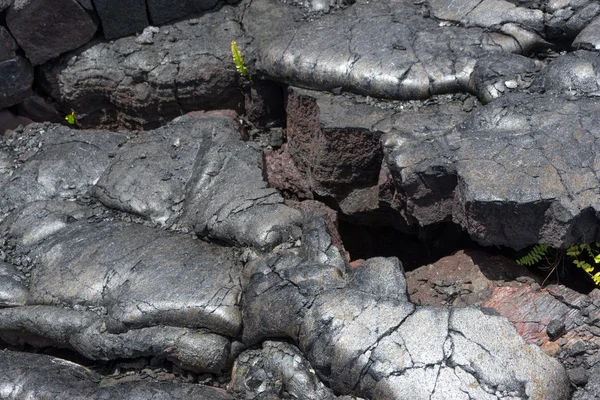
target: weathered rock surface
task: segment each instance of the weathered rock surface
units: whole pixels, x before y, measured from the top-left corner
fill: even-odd
[[[204,399],[227,400],[234,398],[222,390],[201,385],[183,384],[175,384],[168,382],[138,382],[132,381],[109,385],[103,384],[101,376],[86,368],[61,359],[44,355],[0,350],[0,373],[3,378],[0,382],[0,392],[6,399],[21,399],[25,398],[38,399],[47,398],[71,400],[84,399],[92,399],[103,400],[115,398],[131,400],[138,399],[164,400],[171,399]]]
[[[542,90],[547,92],[559,94],[564,94],[572,96],[596,96],[600,95],[600,87],[598,80],[600,77],[600,54],[594,52],[582,50],[578,50],[558,57],[547,66],[536,76],[532,85],[532,89],[538,91]]]
[[[217,4],[219,0],[187,0],[175,3],[167,0],[148,0],[147,5],[150,18],[152,23],[156,25],[161,25],[173,20],[191,15],[214,8]]]
[[[581,48],[591,50],[600,50],[600,17],[596,17],[592,22],[583,29],[575,39],[572,45],[575,48]],[[600,9],[599,12],[600,15]]]
[[[98,182],[94,190],[96,197],[109,206],[144,216],[156,222],[193,230],[199,234],[236,244],[253,246],[259,248],[269,248],[286,241],[293,241],[300,233],[300,213],[284,205],[282,197],[273,189],[267,187],[259,167],[260,152],[241,141],[239,129],[234,122],[235,114],[231,113],[183,116],[164,127],[140,136],[124,145],[115,157],[113,162]]]
[[[31,94],[31,88],[33,81],[33,70],[29,62],[24,58],[17,54],[18,46],[9,32],[2,26],[0,26],[0,75],[4,77],[0,82],[0,108],[11,106],[19,102]]]
[[[372,258],[351,272],[330,263],[339,256],[303,256],[302,247],[253,261],[243,273],[247,281],[244,299],[244,340],[248,345],[270,337],[288,337],[296,343],[320,377],[334,390],[341,393],[359,393],[374,399],[447,397],[449,393],[468,393],[473,398],[500,398],[504,396],[564,399],[568,394],[568,383],[561,366],[547,357],[537,347],[527,346],[505,319],[488,315],[475,308],[451,309],[415,307],[407,301],[405,279],[396,259]],[[329,248],[326,234],[321,230],[319,248]],[[271,304],[281,304],[276,313],[263,313]],[[537,379],[544,375],[545,384]],[[352,315],[350,320],[343,315]]]
[[[389,166],[400,193],[407,188],[420,196],[407,196],[405,208],[422,226],[452,218],[476,240],[485,245],[503,245],[517,249],[537,243],[547,243],[555,247],[565,247],[572,243],[593,240],[597,237],[598,221],[596,217],[598,180],[594,171],[598,169],[595,145],[599,132],[597,118],[600,102],[589,98],[573,101],[569,98],[550,95],[506,95],[478,110],[449,132],[421,136],[389,135],[385,144]]]
[[[47,92],[65,110],[74,110],[80,127],[122,127],[152,129],[188,111],[214,109],[240,109],[244,97],[235,85],[238,79],[230,54],[231,40],[238,40],[238,45],[243,49],[242,29],[234,19],[234,10],[229,6],[225,6],[217,13],[209,13],[191,21],[185,21],[162,28],[153,38],[154,45],[138,44],[133,36],[109,42],[93,42],[41,69],[41,82]],[[128,13],[122,13],[111,6],[112,10],[127,17]],[[131,2],[120,2],[125,5]]]
[[[96,183],[118,149],[126,140],[126,135],[122,134],[98,131],[78,131],[59,125],[31,124],[20,134],[14,133],[5,142],[15,161],[10,166],[10,178],[0,186],[3,194],[0,198],[0,209],[3,214],[19,206],[32,201],[51,199],[56,197],[74,199],[84,194]],[[23,165],[19,164],[28,161]]]
[[[600,292],[597,288],[587,295],[581,294],[562,285],[554,284],[543,288],[526,274],[519,273],[520,268],[513,261],[481,252],[464,252],[442,259],[437,263],[419,268],[407,274],[407,282],[411,299],[431,306],[444,305],[479,305],[494,310],[508,319],[526,342],[540,346],[547,354],[556,356],[567,369],[572,385],[576,388],[572,399],[589,399],[599,397],[600,391],[594,376],[599,364],[597,349],[600,345],[600,330],[598,326],[600,319]],[[504,282],[505,272],[522,275],[517,281]]]
[[[546,6],[545,29],[548,38],[568,41],[573,39],[600,14],[600,3],[590,0],[544,0]]]
[[[429,0],[428,4],[434,17],[445,20],[459,23],[463,26],[489,28],[497,30],[511,36],[518,42],[522,52],[527,53],[539,47],[545,47],[549,44],[539,36],[544,33],[544,13],[540,10],[518,7],[509,1],[501,0],[466,0],[457,2],[449,0]]]
[[[232,379],[230,386],[231,390],[243,394],[245,399],[261,399],[271,395],[275,398],[281,396],[311,400],[329,400],[337,398],[330,389],[325,386],[318,378],[298,348],[290,344],[281,342],[266,341],[262,345],[262,350],[249,350],[241,354],[237,359],[233,368]]]
[[[229,336],[235,336],[240,329],[241,313],[238,304],[241,290],[238,279],[240,267],[231,250],[144,226],[117,222],[92,225],[85,220],[85,209],[56,203],[36,202],[14,213],[3,223],[3,231],[14,244],[16,253],[38,261],[32,271],[28,304],[49,305],[80,305],[105,308],[107,312],[109,331],[123,332],[129,329],[158,325],[167,325],[196,328],[204,328]]]
[[[436,262],[406,273],[408,292],[411,301],[417,304],[429,306],[455,306],[482,305],[491,298],[495,288],[500,286],[505,287],[519,286],[521,282],[536,282],[536,277],[524,267],[517,265],[514,261],[501,256],[492,256],[481,251],[459,251],[455,254],[443,258]]]
[[[116,3],[108,0],[93,0],[95,8],[102,22],[102,27],[105,39],[114,39],[130,35],[142,31],[145,27],[149,25],[147,14],[146,4],[144,0],[130,0],[120,1]]]
[[[267,179],[271,185],[283,191],[294,192],[297,197],[312,198],[313,194],[333,197],[345,215],[357,216],[378,210],[383,202],[394,208],[398,208],[392,183],[385,164],[382,166],[383,147],[380,139],[384,133],[395,132],[400,136],[449,130],[464,119],[477,101],[470,97],[462,101],[439,99],[440,104],[422,107],[416,102],[402,102],[373,104],[360,97],[340,96],[297,88],[289,88],[287,103],[288,127],[287,131],[288,141],[282,151],[275,154],[267,153],[265,159]],[[388,212],[387,221],[391,222]],[[406,227],[406,220],[401,223]]]
[[[96,32],[97,26],[94,20],[80,5],[76,0],[39,0],[37,1],[17,1],[7,10],[6,22],[9,29],[33,65],[39,65],[67,51],[76,49],[90,41]]]
[[[26,304],[28,293],[28,289],[24,286],[25,278],[13,265],[4,262],[0,262],[0,307],[15,306],[21,306]]]
[[[229,367],[230,353],[230,339],[204,330],[197,330],[168,326],[156,326],[130,330],[121,334],[108,333],[105,321],[95,313],[87,311],[79,311],[52,306],[38,306],[0,309],[0,337],[4,342],[16,345],[28,344],[38,347],[55,347],[73,349],[89,359],[98,360],[133,359],[139,357],[165,357],[185,369],[196,372],[220,373]]]
[[[502,54],[508,62],[524,47],[535,43],[521,43],[512,36],[500,33],[486,32],[478,28],[467,29],[451,26],[440,26],[433,20],[423,18],[421,9],[410,1],[393,2],[359,2],[333,15],[327,15],[299,25],[294,24],[275,38],[262,32],[267,28],[245,26],[248,33],[257,41],[258,53],[257,68],[269,77],[302,87],[324,90],[339,88],[353,92],[372,96],[399,99],[421,99],[436,94],[458,91],[474,91],[472,84],[472,75],[478,67],[478,60],[491,52]],[[513,74],[517,75],[527,70],[512,70]]]

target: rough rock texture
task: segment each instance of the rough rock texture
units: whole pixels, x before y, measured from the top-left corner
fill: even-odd
[[[151,356],[165,357],[185,369],[196,372],[220,373],[229,367],[230,349],[230,339],[207,331],[165,326],[158,326],[135,329],[120,334],[108,333],[105,322],[94,312],[71,310],[53,306],[28,306],[4,309],[0,309],[0,338],[7,343],[15,345],[29,344],[38,347],[55,347],[73,349],[89,359],[98,360],[133,359],[138,357]]]
[[[545,352],[558,358],[567,369],[572,385],[576,388],[572,399],[589,399],[596,398],[600,392],[594,375],[599,365],[597,349],[600,345],[600,290],[596,289],[587,295],[576,292],[562,285],[550,285],[544,288],[522,273],[513,261],[481,252],[460,252],[455,255],[442,259],[438,263],[422,267],[407,274],[407,282],[411,299],[431,306],[444,305],[479,305],[494,310],[508,319],[526,342],[538,345]],[[498,272],[509,271],[522,276],[517,281],[507,282],[498,279]]]
[[[205,328],[234,337],[240,329],[241,313],[238,304],[241,290],[237,277],[241,270],[231,250],[211,245],[183,236],[141,226],[117,222],[91,225],[84,219],[85,209],[54,203],[37,202],[29,205],[9,217],[2,225],[3,231],[14,244],[16,253],[37,260],[31,279],[28,304],[81,305],[106,308],[109,328],[112,332],[123,332],[129,329],[163,324],[182,327]]]
[[[67,113],[74,109],[80,127],[122,127],[151,129],[189,111],[203,109],[239,109],[244,99],[236,87],[237,77],[230,53],[231,40],[238,40],[238,45],[243,49],[242,31],[233,18],[234,10],[226,5],[217,13],[206,14],[194,20],[185,21],[163,28],[153,37],[154,45],[138,44],[133,37],[123,38],[112,42],[94,42],[42,68],[41,82],[47,92]]]
[[[282,197],[273,189],[267,188],[259,167],[260,153],[241,141],[239,130],[234,123],[235,113],[204,114],[200,113],[181,117],[164,127],[140,136],[123,146],[94,189],[95,196],[107,205],[144,216],[158,223],[191,229],[202,235],[233,243],[261,248],[272,247],[282,242],[295,240],[299,233],[300,213],[284,205]]]
[[[296,190],[295,196],[310,198],[315,194],[333,197],[344,214],[356,216],[378,210],[383,201],[393,208],[399,208],[393,193],[393,183],[387,173],[386,165],[382,166],[383,144],[380,139],[383,133],[394,132],[399,136],[448,130],[467,116],[466,111],[474,107],[473,97],[467,97],[464,102],[439,98],[440,105],[433,105],[422,108],[413,102],[402,102],[379,104],[370,103],[359,97],[339,96],[290,87],[287,100],[288,128],[287,132],[288,142],[283,149],[275,155],[267,153],[265,159],[267,179],[272,186],[287,192]],[[406,227],[406,221],[396,223]],[[390,223],[389,213],[385,218]]]
[[[102,27],[105,39],[114,39],[130,35],[143,30],[149,23],[147,16],[146,4],[144,0],[127,0],[116,2],[108,0],[93,0],[95,8],[102,22]]]
[[[548,92],[573,96],[596,96],[600,95],[600,85],[598,81],[600,77],[600,54],[594,52],[582,50],[578,50],[558,57],[554,60],[536,76],[532,85],[532,89],[538,91],[542,90]]]
[[[592,50],[600,50],[600,17],[596,17],[592,22],[583,29],[573,42],[572,46],[575,48],[580,48]]]
[[[545,28],[546,34],[549,39],[568,40],[572,40],[589,24],[593,21],[596,16],[600,15],[600,4],[592,0],[543,0],[546,4],[546,15]]]
[[[406,274],[408,293],[411,301],[417,304],[433,306],[443,305],[454,306],[481,305],[491,297],[494,290],[497,286],[508,287],[521,284],[518,282],[536,282],[535,276],[524,267],[518,265],[512,260],[499,256],[491,256],[481,251],[459,251],[455,254],[443,258],[435,263],[423,266]]]
[[[523,7],[518,7],[510,2],[503,0],[465,0],[457,2],[450,0],[429,0],[429,4],[432,14],[436,18],[460,23],[462,26],[473,27],[492,28],[513,37],[518,42],[522,52],[527,53],[539,47],[545,47],[549,44],[539,36],[544,34],[544,13],[540,10],[530,9]]]
[[[17,270],[13,265],[4,262],[0,262],[0,307],[15,306],[20,306],[25,305],[26,301],[27,301],[28,291],[24,284],[25,278],[22,273]]]
[[[161,25],[167,22],[194,14],[214,8],[217,4],[219,0],[189,0],[174,2],[167,0],[148,0],[147,5],[150,18],[152,23],[156,25]]]
[[[300,398],[308,400],[330,400],[336,398],[331,390],[319,380],[307,361],[296,347],[290,344],[281,342],[266,341],[262,345],[262,350],[249,350],[241,354],[237,359],[233,369],[230,387],[233,391],[243,394],[245,399],[262,399],[267,395],[274,396],[288,396],[292,398]]]
[[[294,341],[305,355],[321,379],[326,380],[331,388],[341,393],[359,393],[374,399],[404,398],[414,396],[448,398],[447,393],[468,393],[474,398],[497,398],[512,396],[520,398],[563,399],[568,395],[568,383],[560,365],[547,357],[536,347],[527,346],[505,319],[488,315],[475,308],[451,309],[415,307],[407,301],[405,279],[396,259],[372,258],[351,272],[341,268],[339,254],[307,254],[300,248],[256,260],[245,269],[244,276],[247,281],[244,298],[244,341],[250,345],[266,338],[286,336]],[[317,227],[321,222],[314,220],[304,225],[317,224],[312,232],[319,235],[318,248],[331,249],[326,233]],[[271,304],[280,304],[275,312],[263,313]]]
[[[380,142],[381,132],[373,127],[383,116],[361,111],[359,107],[341,107],[329,96],[299,89],[290,89],[287,98],[287,148],[300,171],[304,174],[313,191],[322,196],[345,196],[350,189],[362,189],[377,185],[383,154]],[[354,114],[340,115],[345,111],[351,110]]]
[[[3,378],[0,382],[0,392],[6,399],[21,399],[25,398],[36,399],[48,398],[70,400],[88,399],[101,400],[117,398],[127,400],[142,399],[157,400],[180,399],[194,399],[203,400],[208,398],[218,400],[229,400],[234,398],[222,390],[201,385],[177,384],[166,382],[125,382],[117,384],[103,384],[101,376],[86,368],[65,360],[44,355],[0,350],[0,373]]]
[[[0,61],[4,61],[15,57],[18,46],[11,35],[4,26],[0,26]]]
[[[21,134],[13,133],[6,143],[16,162],[10,163],[11,177],[0,186],[3,195],[0,199],[0,211],[4,214],[16,207],[32,201],[50,199],[55,197],[74,199],[85,194],[92,185],[96,183],[118,149],[127,140],[124,134],[96,131],[78,131],[59,125],[31,124]],[[19,164],[28,161],[23,165]]]
[[[402,99],[420,99],[432,95],[460,90],[473,91],[472,75],[478,67],[478,60],[490,52],[501,53],[508,62],[515,56],[507,53],[520,53],[523,49],[538,44],[539,40],[524,39],[520,41],[507,34],[484,31],[478,28],[467,29],[451,26],[442,26],[430,19],[423,19],[421,8],[410,0],[395,2],[359,2],[333,15],[326,15],[301,25],[293,24],[275,38],[263,31],[268,27],[244,25],[258,48],[258,69],[270,77],[292,84],[313,89],[329,90],[337,88],[378,97]],[[527,70],[512,70],[512,74],[516,75]],[[273,4],[273,14],[278,7]],[[379,28],[386,25],[385,31]]]
[[[75,0],[46,0],[28,1],[16,1],[7,11],[6,22],[9,29],[33,65],[39,65],[67,51],[75,49],[85,44],[93,38],[97,28],[95,21]]]
[[[476,240],[485,245],[503,245],[517,249],[538,243],[546,243],[555,247],[564,247],[576,242],[596,240],[598,224],[596,216],[598,179],[595,172],[599,167],[595,145],[599,132],[597,119],[600,101],[588,98],[573,101],[569,98],[549,95],[507,95],[478,110],[453,129],[442,134],[401,136],[389,135],[386,140],[387,160],[399,192],[408,189],[420,196],[407,196],[405,208],[422,226],[451,218],[465,229]]]
[[[0,75],[4,77],[0,83],[0,108],[11,106],[21,101],[32,93],[31,88],[33,81],[33,69],[28,61],[24,58],[20,56],[14,57],[0,62]]]
[[[19,102],[31,94],[31,88],[33,81],[33,70],[29,62],[24,58],[17,54],[18,46],[9,32],[2,26],[0,26],[0,74],[3,78],[0,82],[0,108],[11,106]]]

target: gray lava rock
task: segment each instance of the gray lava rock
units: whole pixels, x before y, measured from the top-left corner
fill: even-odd
[[[9,32],[2,26],[0,26],[0,61],[5,61],[12,58],[16,58],[16,53],[18,46]]]
[[[269,248],[283,242],[296,240],[300,233],[300,213],[284,205],[282,197],[273,189],[267,187],[259,167],[260,153],[241,140],[239,131],[233,120],[236,116],[231,113],[200,114],[183,116],[164,127],[133,140],[123,147],[96,186],[94,193],[104,204],[150,218],[156,222],[193,230],[202,235],[242,245],[248,245],[260,248]]]
[[[463,0],[459,1],[445,0],[429,0],[429,4],[432,13],[435,18],[461,23],[465,27],[499,28],[500,31],[512,36],[519,42],[523,52],[529,52],[537,47],[545,47],[549,45],[538,35],[544,31],[544,13],[540,10],[529,9],[524,7],[518,7],[514,4],[505,0]]]
[[[8,8],[13,2],[13,0],[0,0],[0,11],[2,11]]]
[[[17,306],[23,305],[26,303],[28,295],[28,290],[24,284],[25,282],[25,277],[12,265],[4,262],[0,262],[0,307]]]
[[[388,162],[398,191],[406,196],[405,209],[422,225],[436,223],[451,217],[468,231],[474,239],[485,245],[503,245],[517,249],[537,243],[546,243],[555,247],[566,247],[572,243],[593,240],[597,237],[598,225],[596,217],[598,179],[594,171],[598,169],[595,144],[599,135],[597,119],[600,103],[597,99],[583,99],[576,101],[551,95],[522,95],[515,94],[505,96],[479,109],[454,129],[446,132],[424,135],[390,135],[386,142]]]
[[[464,28],[452,26],[441,26],[433,20],[423,18],[420,7],[407,0],[392,2],[358,2],[345,10],[300,24],[293,23],[276,37],[262,31],[268,28],[243,24],[255,40],[258,51],[257,69],[271,78],[295,85],[313,89],[328,90],[340,87],[347,91],[379,97],[398,99],[423,99],[435,94],[473,90],[471,78],[478,59],[492,51],[502,54],[519,53],[530,46],[537,45],[539,41],[528,42],[525,35],[516,35],[510,25],[508,34],[484,31],[478,28]],[[274,3],[271,13],[280,13]],[[379,28],[386,25],[385,31]]]
[[[62,347],[72,349],[89,359],[100,360],[130,359],[145,356],[160,356],[168,358],[184,369],[199,372],[220,373],[227,367],[230,353],[230,339],[207,331],[165,326],[158,326],[131,330],[125,333],[113,334],[108,332],[104,321],[97,314],[87,311],[79,311],[51,306],[26,306],[0,310],[0,338],[7,343],[15,345],[29,344],[38,347]]]
[[[119,383],[103,383],[100,375],[86,368],[65,360],[40,354],[35,354],[0,350],[0,373],[3,378],[0,382],[0,391],[6,399],[37,399],[50,398],[60,400],[104,400],[115,399],[132,400],[136,399],[161,400],[202,400],[206,399],[223,400],[233,400],[232,396],[220,389],[200,385],[159,382],[127,381]]]
[[[573,96],[589,95],[600,96],[600,87],[598,83],[600,76],[600,57],[599,53],[582,50],[572,52],[562,55],[555,59],[536,76],[532,85],[532,89],[561,94],[565,94]]]
[[[76,0],[18,0],[7,10],[6,22],[9,29],[33,65],[39,65],[67,51],[75,49],[85,44],[93,38],[97,28],[95,21],[79,4]]]
[[[592,50],[600,50],[600,17],[596,17],[593,21],[584,28],[575,39],[572,44],[573,48],[580,48]]]
[[[288,337],[296,343],[318,375],[336,392],[357,394],[376,399],[405,398],[462,398],[497,399],[509,396],[524,399],[566,399],[569,394],[569,382],[565,371],[559,362],[548,357],[536,347],[527,345],[505,318],[487,315],[475,308],[455,309],[416,307],[407,300],[405,279],[400,263],[394,258],[371,258],[353,270],[331,265],[325,258],[321,261],[300,256],[306,244],[302,246],[260,258],[247,265],[244,274],[246,282],[244,296],[244,341],[249,344],[271,337]]]
[[[32,94],[31,88],[33,81],[33,69],[29,62],[23,57],[17,56],[0,62],[0,74],[3,78],[0,82],[0,108],[8,107],[18,103]]]
[[[5,213],[16,207],[32,201],[49,199],[57,197],[74,199],[86,193],[91,186],[96,183],[109,164],[110,158],[126,140],[126,136],[122,134],[96,131],[77,131],[61,125],[30,124],[21,135],[32,143],[24,148],[15,148],[21,143],[17,139],[12,145],[17,157],[24,165],[14,166],[11,178],[0,187],[4,194],[0,199],[0,210]]]
[[[160,25],[173,20],[212,9],[217,5],[218,0],[189,0],[174,2],[167,0],[148,0],[147,5],[150,18],[153,24]]]
[[[243,394],[245,399],[263,399],[267,395],[280,396],[284,393],[293,398],[312,400],[331,400],[336,398],[331,390],[324,385],[317,377],[308,362],[296,347],[288,343],[265,341],[260,350],[249,350],[241,354],[237,359],[234,366],[232,380],[230,386],[233,391]]]
[[[129,329],[160,325],[208,329],[229,336],[236,336],[241,326],[241,311],[238,306],[241,290],[238,279],[240,267],[234,259],[232,250],[215,246],[184,236],[142,226],[108,221],[98,225],[90,225],[82,215],[86,210],[70,204],[37,202],[13,213],[2,225],[2,230],[15,244],[15,251],[38,261],[32,270],[29,304],[48,305],[83,305],[107,309],[108,329],[113,333],[124,332]]]
[[[113,42],[94,42],[41,68],[40,83],[61,108],[76,111],[79,127],[152,129],[189,111],[213,109],[240,109],[243,102],[243,96],[236,86],[238,76],[231,58],[231,40],[238,40],[238,46],[243,50],[242,30],[234,18],[234,9],[227,5],[218,12],[206,14],[193,21],[185,21],[162,28],[153,38],[154,45],[137,44],[135,37],[122,38]]]
[[[340,210],[346,215],[360,218],[364,214],[377,212],[384,203],[387,209],[377,223],[393,225],[398,229],[411,230],[402,218],[390,218],[389,208],[398,209],[402,206],[396,203],[399,197],[395,195],[392,180],[386,172],[386,165],[381,166],[381,155],[383,151],[380,139],[383,133],[395,132],[399,137],[415,135],[419,137],[449,130],[465,118],[478,101],[470,96],[464,102],[448,96],[433,97],[426,106],[418,102],[379,102],[357,96],[339,96],[290,87],[287,102],[287,124],[288,142],[284,150],[275,156],[269,154],[265,155],[266,172],[270,184],[279,189],[299,188],[299,194],[309,198],[313,191],[319,194],[333,197],[338,203]]]
[[[546,4],[546,17],[545,26],[546,34],[549,39],[569,40],[574,38],[592,22],[596,16],[600,15],[600,4],[592,0],[543,0]]]
[[[108,0],[93,0],[97,12],[102,22],[102,27],[105,39],[114,39],[130,35],[143,30],[149,23],[147,16],[146,4],[144,0],[127,0],[116,2]]]

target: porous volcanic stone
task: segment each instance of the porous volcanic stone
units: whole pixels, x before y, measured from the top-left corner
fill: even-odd
[[[38,65],[67,51],[75,49],[85,44],[93,38],[97,28],[95,21],[75,0],[18,0],[7,10],[6,22],[9,29],[33,65]]]
[[[572,46],[575,48],[579,48],[591,50],[600,50],[600,17],[596,17],[593,21],[582,30],[573,42]]]
[[[546,14],[545,21],[545,28],[546,34],[549,39],[570,40],[574,39],[581,31],[593,21],[596,16],[600,15],[600,5],[597,1],[591,0],[545,0],[546,5],[545,10]]]
[[[18,46],[11,35],[4,26],[0,26],[0,61],[4,61],[16,57],[16,51],[18,48]]]
[[[25,278],[22,273],[17,270],[13,265],[4,262],[0,262],[0,307],[15,306],[23,305],[26,303],[28,295],[28,290],[25,286]]]
[[[568,377],[559,362],[548,357],[538,347],[527,345],[507,320],[496,315],[488,315],[475,308],[453,309],[414,306],[406,298],[406,283],[401,266],[396,258],[371,258],[353,270],[333,261],[340,260],[339,253],[317,257],[306,253],[307,247],[330,248],[323,222],[318,223],[318,218],[304,223],[314,232],[320,232],[320,240],[292,249],[261,257],[249,263],[244,271],[244,341],[250,345],[271,337],[287,337],[297,344],[322,381],[338,393],[352,393],[375,399],[405,398],[446,399],[449,393],[458,398],[468,392],[471,398],[494,399],[509,396],[525,399],[566,399],[569,393]]]
[[[600,94],[600,86],[597,81],[600,77],[600,55],[596,52],[581,50],[567,53],[556,58],[536,76],[531,88],[537,91],[542,91],[573,96],[581,96],[596,95]]]
[[[146,4],[144,0],[124,0],[116,2],[108,0],[93,0],[97,12],[101,19],[103,32],[106,39],[114,39],[130,35],[143,30],[149,23],[147,16]]]
[[[109,42],[95,42],[42,67],[40,83],[62,109],[76,111],[79,127],[153,129],[189,111],[215,109],[240,109],[243,103],[243,96],[236,86],[238,76],[231,58],[231,40],[238,40],[238,47],[244,51],[244,42],[239,24],[234,19],[234,8],[225,5],[219,12],[205,14],[192,22],[185,21],[162,28],[153,37],[154,45],[139,44],[133,36]]]
[[[452,130],[424,135],[390,135],[386,140],[387,159],[397,188],[400,193],[410,190],[405,203],[406,210],[423,226],[451,218],[459,224],[476,240],[485,245],[503,245],[518,249],[537,243],[546,243],[555,247],[566,247],[575,242],[594,241],[598,236],[598,178],[595,171],[599,169],[596,145],[598,136],[600,101],[594,98],[585,98],[574,101],[570,98],[551,95],[532,95],[510,94],[480,108]]]
[[[31,88],[33,81],[33,69],[29,62],[24,58],[20,56],[14,57],[0,62],[0,74],[3,78],[0,82],[0,108],[11,106],[18,103],[28,96],[32,94]]]

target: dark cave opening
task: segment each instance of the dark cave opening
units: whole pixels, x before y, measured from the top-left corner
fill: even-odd
[[[442,258],[451,255],[460,250],[480,250],[492,255],[499,255],[515,261],[528,252],[530,248],[517,251],[506,247],[496,246],[483,246],[471,239],[469,235],[459,226],[450,222],[442,223],[420,229],[419,234],[405,233],[391,226],[370,224],[363,224],[352,221],[342,215],[338,223],[338,230],[344,246],[352,261],[377,257],[396,257],[400,260],[405,271],[412,271],[420,267],[437,262]],[[589,275],[583,270],[572,264],[571,260],[565,259],[553,270],[543,265],[526,267],[544,282],[544,286],[552,284],[562,284],[580,293],[587,294],[596,287]]]

